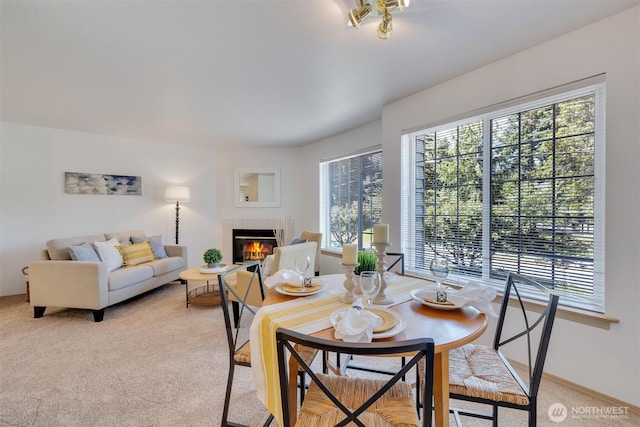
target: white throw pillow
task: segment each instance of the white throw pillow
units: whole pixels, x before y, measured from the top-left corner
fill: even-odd
[[[94,244],[96,248],[98,254],[101,260],[107,264],[108,271],[112,271],[123,266],[123,261],[122,256],[116,246],[118,246],[119,242],[116,237],[110,240],[105,242],[100,242],[96,241]]]

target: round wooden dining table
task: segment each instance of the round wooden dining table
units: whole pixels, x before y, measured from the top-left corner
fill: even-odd
[[[487,328],[487,319],[485,314],[472,307],[467,307],[444,310],[425,305],[406,296],[396,295],[395,299],[404,301],[389,307],[406,321],[407,325],[403,331],[394,336],[382,339],[388,341],[399,341],[430,336],[435,342],[434,390],[434,421],[436,426],[441,427],[449,426],[449,350],[470,343],[482,335]],[[390,283],[390,291],[395,286],[417,289],[434,283],[420,278],[404,276],[399,276]],[[271,289],[267,294],[262,306],[268,306],[297,298],[303,301],[306,297],[298,297],[281,294]],[[344,275],[340,274],[321,276],[322,282],[327,289],[341,289],[344,279]],[[313,333],[313,336],[334,340],[334,328],[330,327]],[[291,366],[289,371],[293,375],[289,382],[294,389],[296,385],[295,377],[297,370],[296,366]],[[293,399],[289,406],[294,412],[296,407],[295,401],[296,395],[295,389],[288,394]],[[297,414],[293,413],[291,419],[295,420]]]

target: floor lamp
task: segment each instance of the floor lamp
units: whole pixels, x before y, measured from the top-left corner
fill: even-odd
[[[183,186],[167,186],[165,193],[165,201],[173,203],[173,202],[177,203],[175,208],[176,212],[175,233],[175,244],[179,244],[179,216],[180,202],[190,202],[190,192],[189,187]]]

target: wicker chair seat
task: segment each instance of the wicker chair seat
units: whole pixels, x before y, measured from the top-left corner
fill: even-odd
[[[239,363],[242,363],[250,365],[251,363],[251,353],[250,342],[248,341],[237,349],[234,354],[234,360]],[[318,350],[306,347],[302,347],[300,350],[300,353],[306,363],[311,364],[317,354]],[[301,368],[298,370],[301,371]]]
[[[248,341],[245,343],[235,351],[233,357],[236,362],[251,365],[251,355],[250,342]]]
[[[417,426],[421,425],[416,411],[415,398],[411,385],[404,382],[398,382],[358,418],[368,427]],[[323,393],[316,384],[312,383],[309,387],[303,404],[300,409],[296,426],[306,427],[315,426],[334,426],[346,417]],[[387,381],[371,379],[365,381],[361,378],[354,378],[321,374],[317,374],[320,379],[344,405],[350,408],[357,408]]]
[[[449,375],[450,392],[462,395],[522,405],[529,405],[529,399],[518,383],[497,354],[495,350],[489,346],[468,344],[450,351],[449,356],[450,377]]]

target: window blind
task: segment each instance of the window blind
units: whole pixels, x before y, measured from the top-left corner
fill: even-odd
[[[479,115],[402,135],[402,245],[408,269],[427,276],[429,262],[436,255],[449,256],[453,279],[474,278],[501,289],[509,271],[516,271],[539,281],[560,294],[561,303],[604,313],[604,82],[580,87],[572,84],[564,92],[555,87],[552,94],[535,98],[529,97],[521,103],[511,101]]]

